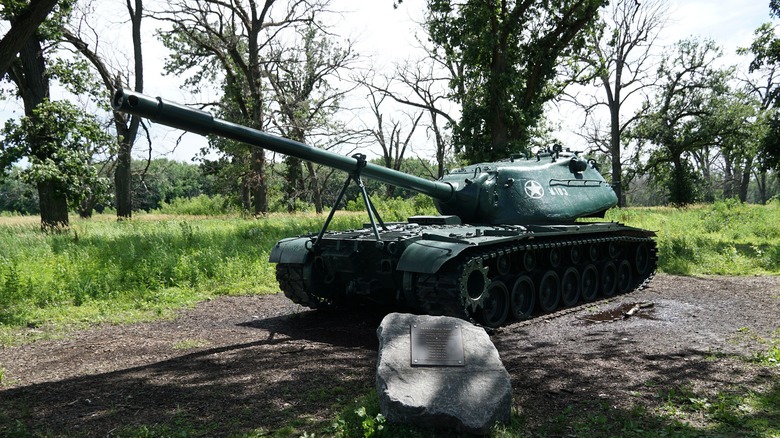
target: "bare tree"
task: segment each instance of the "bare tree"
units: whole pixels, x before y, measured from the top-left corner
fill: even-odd
[[[132,214],[132,175],[131,171],[132,149],[136,139],[142,118],[115,111],[113,111],[113,120],[118,140],[117,160],[114,173],[115,193],[115,201],[118,219],[130,218]],[[111,68],[104,57],[99,54],[97,50],[100,40],[97,32],[90,24],[90,17],[85,15],[75,28],[64,28],[63,33],[64,38],[78,50],[94,67],[100,76],[104,86],[110,92],[124,86],[125,81],[120,72],[116,71],[112,73]],[[130,18],[133,49],[133,64],[134,90],[141,93],[144,87],[143,70],[143,56],[141,38],[141,21],[144,13],[143,0],[126,0],[126,7]],[[87,41],[88,36],[92,40],[93,49]]]
[[[171,29],[161,33],[163,41],[172,53],[166,67],[169,72],[181,75],[190,74],[187,84],[196,88],[222,81],[225,97],[220,103],[225,116],[260,129],[268,128],[270,121],[268,110],[272,97],[266,78],[267,64],[279,61],[267,58],[272,43],[294,26],[313,23],[316,15],[325,9],[326,0],[293,0],[286,2],[266,1],[176,0],[168,3],[165,10],[154,13],[155,18],[171,23]],[[254,213],[259,214],[268,212],[265,150],[256,146],[250,146],[251,189],[254,200]]]
[[[651,51],[668,18],[668,8],[666,0],[615,0],[602,15],[602,26],[599,32],[589,34],[587,55],[577,59],[585,67],[583,71],[577,73],[576,82],[596,85],[604,90],[602,95],[585,97],[568,94],[567,99],[585,110],[586,120],[584,137],[596,148],[611,155],[611,171],[613,188],[618,196],[620,206],[625,206],[623,167],[621,152],[623,134],[632,123],[641,116],[641,112],[632,112],[632,116],[625,119],[621,117],[625,105],[655,83]],[[608,132],[604,132],[605,128],[593,119],[600,116],[597,111],[605,107],[609,112]]]
[[[369,104],[369,108],[373,117],[373,124],[366,127],[366,134],[382,148],[382,159],[385,167],[396,170],[400,170],[413,136],[424,113],[421,111],[415,114],[406,114],[409,120],[409,126],[400,120],[386,119],[382,109],[382,105],[388,97],[388,93],[381,91],[388,87],[377,87],[365,79],[361,82],[368,91],[367,99]],[[395,192],[395,186],[389,183],[386,187],[385,195],[389,198],[393,197]]]
[[[274,92],[274,124],[282,136],[304,143],[317,131],[329,131],[330,121],[333,115],[339,108],[340,99],[355,86],[341,87],[335,84],[343,71],[347,70],[356,58],[350,41],[343,48],[334,43],[323,29],[312,24],[297,29],[298,40],[294,50],[278,42],[271,42],[270,58],[276,61],[263,64],[264,72]],[[316,212],[320,213],[324,210],[316,163],[305,162],[308,173],[308,191],[305,187],[302,159],[287,156],[286,191],[289,212],[294,211],[296,199],[301,198],[305,192],[311,193]],[[341,134],[329,132],[337,142]]]

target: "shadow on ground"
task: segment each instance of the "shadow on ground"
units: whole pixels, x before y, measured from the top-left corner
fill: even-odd
[[[356,398],[369,392],[373,385],[377,341],[375,331],[379,321],[374,313],[355,312],[348,315],[326,312],[305,312],[297,314],[255,320],[239,326],[257,330],[260,340],[199,350],[172,359],[117,371],[10,389],[0,392],[0,435],[15,430],[51,435],[104,436],[140,428],[183,430],[193,429],[214,437],[256,430],[273,430],[290,425],[301,427],[331,418]]]

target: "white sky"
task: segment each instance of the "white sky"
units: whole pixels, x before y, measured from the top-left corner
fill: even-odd
[[[333,19],[339,25],[335,30],[342,36],[356,41],[356,48],[359,53],[371,56],[373,65],[376,69],[391,68],[394,62],[414,57],[416,45],[414,36],[421,31],[414,21],[421,19],[424,1],[405,0],[398,9],[393,9],[393,0],[331,0],[332,10],[344,11],[343,16]],[[724,63],[748,62],[735,56],[736,47],[745,47],[751,42],[754,30],[763,22],[769,21],[768,0],[720,0],[670,1],[672,19],[662,35],[662,44],[672,44],[679,39],[694,36],[712,38],[724,49]],[[193,101],[187,90],[182,89],[179,79],[162,75],[165,51],[156,40],[151,29],[151,20],[144,23],[146,36],[145,71],[146,94],[159,95],[174,101],[184,102]],[[155,142],[154,156],[167,156],[175,159],[187,161],[205,144],[205,140],[193,134],[186,135],[174,153],[169,152],[181,132],[159,128],[154,130]],[[18,118],[21,112],[21,103],[12,100],[0,102],[0,124],[9,118]],[[102,9],[111,3],[109,15],[123,19],[126,15],[122,0],[102,1],[98,3]],[[115,31],[110,35],[102,37],[104,45],[109,46],[130,39]],[[578,141],[570,133],[564,132],[560,135],[566,141]],[[136,148],[135,155],[144,156],[143,148]],[[578,128],[564,123],[564,131]]]

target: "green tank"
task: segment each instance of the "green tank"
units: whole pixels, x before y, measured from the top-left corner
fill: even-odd
[[[284,294],[294,302],[315,309],[332,306],[370,303],[390,309],[401,307],[420,313],[475,319],[486,326],[499,327],[510,318],[518,320],[629,291],[646,284],[656,269],[657,258],[653,232],[612,222],[577,222],[579,218],[602,217],[618,200],[593,163],[557,145],[533,156],[519,156],[496,162],[477,164],[454,170],[435,182],[369,163],[363,155],[347,157],[216,118],[207,112],[121,89],[112,97],[115,110],[136,114],[162,124],[203,135],[216,135],[342,170],[348,174],[343,187],[320,232],[283,239],[272,248],[269,261],[276,264],[277,279]],[[369,178],[432,196],[439,211],[439,216],[415,216],[402,223],[384,223],[368,197],[361,178]],[[363,229],[335,232],[326,230],[351,183],[359,186],[368,211],[369,222]]]

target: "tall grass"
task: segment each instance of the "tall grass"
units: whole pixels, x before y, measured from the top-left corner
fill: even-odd
[[[687,275],[763,275],[780,273],[780,202],[772,202],[765,206],[744,204],[730,200],[712,204],[682,208],[665,207],[614,209],[608,212],[607,219],[623,222],[629,225],[656,231],[659,254],[659,271],[668,273]]]
[[[111,220],[74,220],[70,234],[48,235],[39,232],[37,222],[0,221],[0,327],[38,326],[47,323],[68,323],[134,320],[160,316],[169,310],[216,295],[233,294],[260,294],[278,291],[273,265],[267,262],[269,253],[274,244],[282,238],[306,233],[319,228],[323,218],[312,216],[287,216],[251,220],[236,218],[181,218],[142,216],[134,220],[119,222]],[[333,228],[353,228],[362,224],[363,218],[353,214],[342,214],[334,220]]]

